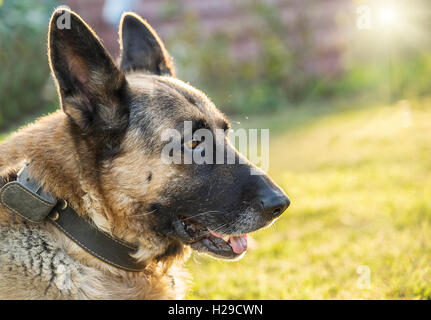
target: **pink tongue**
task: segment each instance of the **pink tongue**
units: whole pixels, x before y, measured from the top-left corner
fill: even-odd
[[[247,235],[245,234],[242,236],[233,236],[229,238],[229,242],[233,250],[236,254],[240,254],[246,251],[247,249]],[[216,237],[221,238],[223,237],[223,235],[208,229],[211,234]]]
[[[247,240],[246,235],[242,235],[244,236],[236,237],[230,237],[229,241],[231,246],[233,250],[236,254],[240,254],[246,251],[247,249]]]

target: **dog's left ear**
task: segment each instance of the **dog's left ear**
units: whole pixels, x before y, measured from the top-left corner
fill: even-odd
[[[119,29],[121,52],[121,68],[124,72],[132,70],[145,71],[152,74],[161,75],[175,76],[175,69],[173,65],[172,60],[165,48],[164,44],[150,25],[140,17],[134,13],[128,12],[123,15],[120,24],[120,31]]]
[[[129,110],[126,102],[127,82],[124,74],[116,65],[98,38],[91,29],[77,14],[65,7],[60,7],[54,11],[50,23],[48,38],[48,46],[50,65],[58,87],[63,109],[72,121],[87,133],[94,133],[101,132],[103,137],[108,133],[124,129],[128,123]]]

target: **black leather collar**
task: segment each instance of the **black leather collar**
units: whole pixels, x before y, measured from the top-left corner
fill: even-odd
[[[54,225],[73,241],[90,254],[110,265],[127,271],[140,272],[146,266],[132,257],[138,248],[106,233],[97,228],[91,221],[87,221],[80,217],[76,211],[65,200],[58,200],[48,193],[43,191],[40,185],[34,180],[29,177],[29,166],[28,164],[19,171],[17,180],[4,185],[0,192],[0,202],[11,211],[25,219],[33,223],[40,223],[44,221],[48,221]]]

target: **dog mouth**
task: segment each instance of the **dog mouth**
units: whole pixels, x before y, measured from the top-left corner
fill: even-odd
[[[243,256],[247,250],[247,234],[237,235],[227,235],[219,233],[209,228],[198,222],[186,217],[178,217],[183,231],[183,241],[187,243],[193,249],[199,252],[205,253],[217,258],[228,259],[230,260],[239,258]]]

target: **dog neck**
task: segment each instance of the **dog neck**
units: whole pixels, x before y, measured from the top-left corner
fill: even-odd
[[[95,159],[94,147],[91,142],[84,139],[76,139],[76,129],[63,112],[59,111],[17,132],[0,145],[0,177],[7,172],[15,172],[26,162],[31,161],[31,174],[43,187],[47,191],[57,198],[67,200],[81,216],[92,220],[98,228],[125,241],[138,244],[140,248],[136,254],[136,259],[147,263],[156,262],[162,257],[166,251],[172,251],[172,244],[151,232],[140,238],[139,232],[145,232],[145,230],[134,230],[129,228],[131,224],[127,223],[129,218],[136,214],[141,205],[123,194],[121,203],[105,196],[98,170],[98,164],[88,159]],[[69,243],[72,242],[54,230],[53,233],[75,251],[80,252],[82,249]],[[91,264],[104,268],[109,268],[96,259],[91,259]],[[89,260],[88,254],[83,254],[85,260]],[[176,253],[180,254],[182,250],[176,249]],[[174,244],[179,248],[179,244]]]

